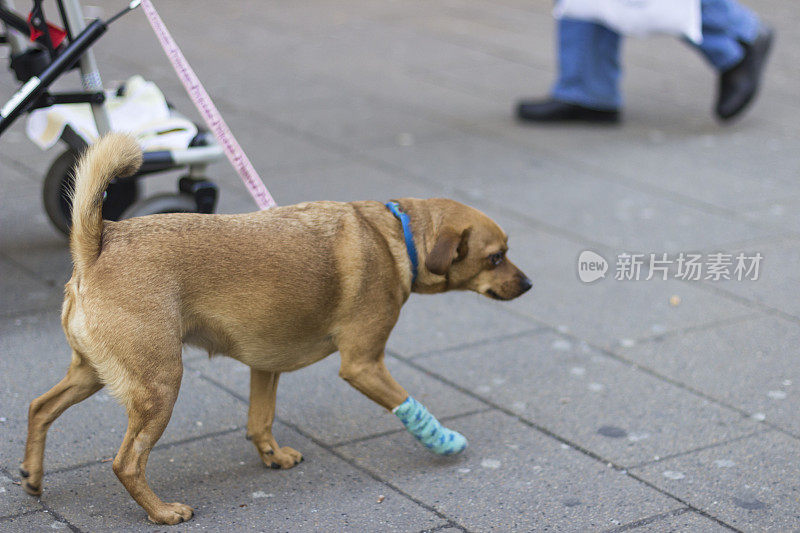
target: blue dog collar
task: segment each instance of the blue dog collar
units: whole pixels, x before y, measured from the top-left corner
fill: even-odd
[[[398,203],[391,201],[385,204],[386,206],[397,219],[401,221],[407,251],[412,267],[412,286],[416,279],[418,271],[418,263],[417,250],[413,238],[409,217],[406,213],[402,212]]]

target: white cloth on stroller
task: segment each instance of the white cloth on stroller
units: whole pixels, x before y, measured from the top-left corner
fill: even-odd
[[[189,120],[170,110],[162,93],[156,85],[136,75],[126,81],[124,95],[118,97],[115,91],[106,91],[106,106],[113,131],[128,132],[136,136],[144,151],[163,150],[184,150],[197,133],[197,127]],[[26,131],[29,138],[44,151],[56,144],[67,125],[90,145],[98,138],[97,128],[89,104],[58,104],[45,108],[40,108],[30,113],[27,123]]]

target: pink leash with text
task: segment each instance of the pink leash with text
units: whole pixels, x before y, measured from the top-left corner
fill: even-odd
[[[150,0],[142,0],[141,4],[147,18],[168,58],[190,97],[208,126],[214,134],[229,160],[241,178],[260,209],[268,209],[277,205],[253,166],[231,132],[224,120],[193,70],[163,22]]]

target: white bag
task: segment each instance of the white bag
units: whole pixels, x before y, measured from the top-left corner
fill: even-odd
[[[624,35],[642,36],[657,33],[662,33],[685,36],[698,45],[702,40],[700,0],[558,0],[554,12],[555,18],[571,18],[601,23]]]

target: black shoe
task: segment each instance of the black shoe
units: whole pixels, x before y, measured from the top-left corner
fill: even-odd
[[[738,65],[722,73],[719,78],[719,88],[715,111],[720,120],[728,120],[741,113],[754,98],[760,85],[761,77],[774,36],[774,32],[771,28],[763,27],[753,42],[749,44],[742,43],[745,50],[744,58]]]
[[[551,99],[533,101],[519,101],[516,111],[517,118],[524,121],[541,122],[579,121],[597,123],[617,123],[620,119],[620,114],[618,110],[599,110]]]

